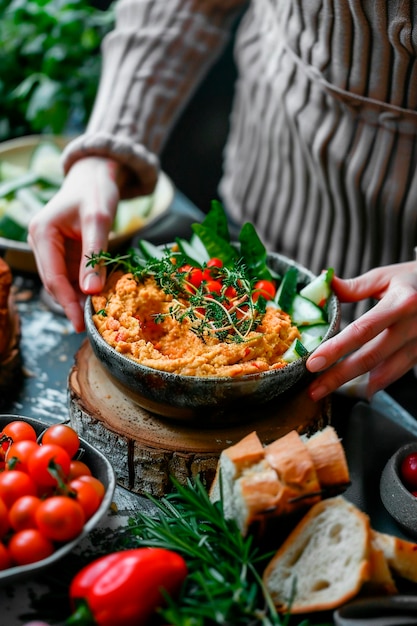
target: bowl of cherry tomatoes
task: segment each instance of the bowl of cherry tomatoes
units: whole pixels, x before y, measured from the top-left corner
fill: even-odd
[[[79,436],[69,425],[61,423],[50,424],[32,418],[7,414],[0,416],[0,584],[6,584],[48,567],[70,552],[99,522],[110,507],[115,487],[115,476],[112,466],[104,455]]]
[[[417,440],[404,445],[400,448],[390,457],[383,470],[380,483],[380,492],[382,501],[386,509],[403,531],[414,538],[417,538]]]

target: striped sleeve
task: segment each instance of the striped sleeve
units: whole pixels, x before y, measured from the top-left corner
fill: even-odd
[[[103,64],[100,84],[93,111],[85,133],[70,143],[63,155],[65,172],[69,170],[73,163],[84,156],[101,156],[115,159],[130,169],[136,175],[131,178],[132,188],[124,191],[129,195],[151,192],[156,182],[159,163],[158,156],[171,128],[195,89],[226,44],[233,19],[243,2],[239,0],[120,0],[117,8],[115,29],[103,41]]]

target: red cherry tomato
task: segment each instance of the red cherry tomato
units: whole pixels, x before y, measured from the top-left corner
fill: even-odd
[[[69,484],[69,488],[75,492],[75,499],[81,506],[84,512],[86,520],[90,519],[100,506],[101,500],[97,490],[92,484],[79,479],[74,479]]]
[[[417,490],[417,452],[407,455],[403,460],[400,467],[400,475],[402,480],[407,488],[413,491]]]
[[[192,285],[198,289],[203,281],[203,272],[201,269],[197,268],[193,268],[190,272],[188,279],[188,280]]]
[[[271,300],[275,297],[276,291],[276,287],[271,281],[267,280],[261,280],[256,282],[253,288],[252,301],[256,302],[260,296],[264,297],[266,301],[267,300]]]
[[[73,428],[65,424],[54,424],[46,429],[42,436],[42,444],[55,444],[65,449],[70,457],[73,458],[79,449],[80,445],[79,436]]]
[[[222,285],[220,281],[215,280],[211,280],[206,282],[206,289],[209,294],[215,294],[220,295],[222,290]]]
[[[54,486],[58,484],[57,478],[50,472],[51,465],[55,466],[62,479],[66,479],[70,470],[71,459],[66,450],[55,444],[42,444],[39,448],[32,453],[28,460],[28,470],[34,481],[39,485],[43,487]]]
[[[41,502],[36,512],[36,521],[39,529],[43,535],[52,541],[64,542],[72,539],[79,535],[83,528],[85,521],[85,515],[82,506],[75,500],[66,496],[52,496]]]
[[[38,443],[32,440],[20,440],[22,441],[17,441],[11,444],[6,455],[6,465],[8,469],[14,469],[28,472],[28,460],[32,453],[39,447]]]
[[[105,487],[103,483],[97,478],[93,476],[89,475],[83,475],[79,477],[80,482],[85,482],[93,486],[97,493],[100,499],[100,501],[104,498],[105,492]]]
[[[27,473],[17,470],[12,470],[8,471],[5,471],[0,474],[0,496],[9,509],[17,499],[25,495],[37,495],[37,487],[33,479]]]
[[[7,436],[11,438],[14,442],[23,440],[28,439],[33,441],[37,441],[37,435],[35,430],[32,425],[22,420],[15,420],[6,425],[3,429],[2,434]]]
[[[2,499],[0,497],[0,538],[4,537],[4,536],[8,531],[10,527],[9,515],[9,511],[6,505]]]
[[[208,268],[221,268],[223,267],[223,263],[221,259],[214,257],[207,261],[206,266]]]
[[[72,460],[70,465],[70,469],[68,477],[69,481],[76,478],[87,475],[91,476],[92,473],[89,467],[83,461],[79,460]]]
[[[18,531],[30,528],[37,528],[36,517],[36,513],[37,509],[42,502],[40,498],[36,496],[26,495],[28,496],[23,496],[16,500],[10,509],[9,514],[9,518],[10,524],[14,531]]]
[[[13,562],[18,565],[24,565],[39,561],[51,555],[54,551],[54,544],[37,529],[27,529],[18,532],[12,535],[8,545],[9,553]]]

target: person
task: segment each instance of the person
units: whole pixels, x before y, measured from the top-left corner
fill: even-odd
[[[414,251],[417,244],[417,13],[415,2],[368,0],[250,0],[119,0],[115,27],[103,43],[103,68],[95,105],[85,133],[71,142],[62,155],[66,176],[60,191],[31,222],[29,238],[45,288],[60,303],[77,331],[84,329],[79,295],[99,292],[105,280],[103,271],[86,267],[86,256],[105,248],[119,198],[151,192],[157,179],[160,154],[168,135],[192,93],[221,52],[237,24],[235,55],[238,72],[219,194],[232,220],[253,222],[267,247],[292,257],[316,273],[330,266],[335,269],[333,288],[345,306],[350,321],[337,336],[323,343],[307,360],[307,369],[318,374],[309,387],[310,396],[316,401],[358,376],[369,374],[366,393],[370,397],[411,370],[417,362],[417,264]]]

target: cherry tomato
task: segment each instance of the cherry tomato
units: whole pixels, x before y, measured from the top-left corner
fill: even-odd
[[[224,294],[228,300],[232,300],[236,298],[237,296],[237,291],[234,286],[230,285],[225,289],[225,290]]]
[[[256,282],[253,289],[252,299],[255,303],[261,295],[266,300],[271,300],[275,297],[276,291],[276,287],[271,281],[267,280],[261,280]]]
[[[7,424],[3,429],[2,434],[7,436],[11,438],[14,442],[23,440],[28,439],[33,441],[37,441],[37,435],[35,430],[32,425],[22,420],[16,420]]]
[[[92,484],[79,479],[74,479],[69,484],[69,488],[75,492],[75,499],[81,506],[85,515],[85,520],[90,519],[100,506],[101,500],[97,490]]]
[[[40,498],[36,496],[28,495],[27,496],[23,496],[16,500],[10,509],[9,514],[9,518],[10,524],[14,531],[18,531],[30,528],[37,528],[36,518],[35,514],[37,509],[42,502]]]
[[[83,461],[79,460],[71,460],[70,468],[68,478],[69,481],[78,477],[87,475],[91,476],[92,473],[89,467]]]
[[[0,474],[0,496],[3,500],[5,504],[9,509],[17,499],[25,495],[37,495],[37,487],[33,479],[26,473],[19,470],[11,470],[9,471],[5,471]]]
[[[103,483],[97,478],[93,476],[89,475],[83,475],[78,478],[83,482],[85,482],[93,486],[99,496],[100,500],[102,500],[105,494],[105,487]]]
[[[407,455],[403,460],[400,467],[400,475],[402,480],[407,487],[410,491],[417,490],[417,452]]]
[[[222,285],[220,281],[215,280],[211,280],[206,282],[206,289],[209,294],[215,294],[220,295],[222,290]]]
[[[42,436],[42,444],[55,444],[65,449],[70,457],[73,458],[79,449],[80,445],[79,436],[73,428],[65,424],[54,424],[45,431]]]
[[[48,557],[54,552],[54,546],[52,542],[37,529],[26,529],[16,533],[11,536],[8,546],[9,551],[12,561],[18,565],[24,565],[36,562]]]
[[[10,527],[9,514],[8,508],[7,507],[3,500],[3,499],[0,498],[0,538],[2,538],[8,531]]]
[[[1,542],[0,543],[0,570],[4,570],[10,567],[11,565],[11,558],[8,550],[6,546]]]
[[[208,268],[221,268],[223,267],[223,263],[221,259],[214,257],[207,261],[206,266]]]
[[[70,469],[71,459],[66,450],[55,444],[42,444],[39,448],[32,453],[28,460],[28,470],[33,479],[41,487],[56,486],[58,482],[56,477],[50,471],[51,464],[56,467],[62,479],[67,479]]]
[[[203,271],[198,268],[194,268],[190,271],[188,279],[191,284],[198,289],[203,281]]]
[[[8,469],[15,469],[27,472],[28,470],[28,460],[32,453],[39,447],[38,443],[32,440],[23,440],[12,443],[6,455],[6,464]]]
[[[72,539],[79,535],[83,528],[85,521],[85,515],[82,506],[75,500],[66,496],[52,496],[43,501],[38,508],[36,512],[36,521],[39,529],[43,535],[52,541],[66,542]]]

